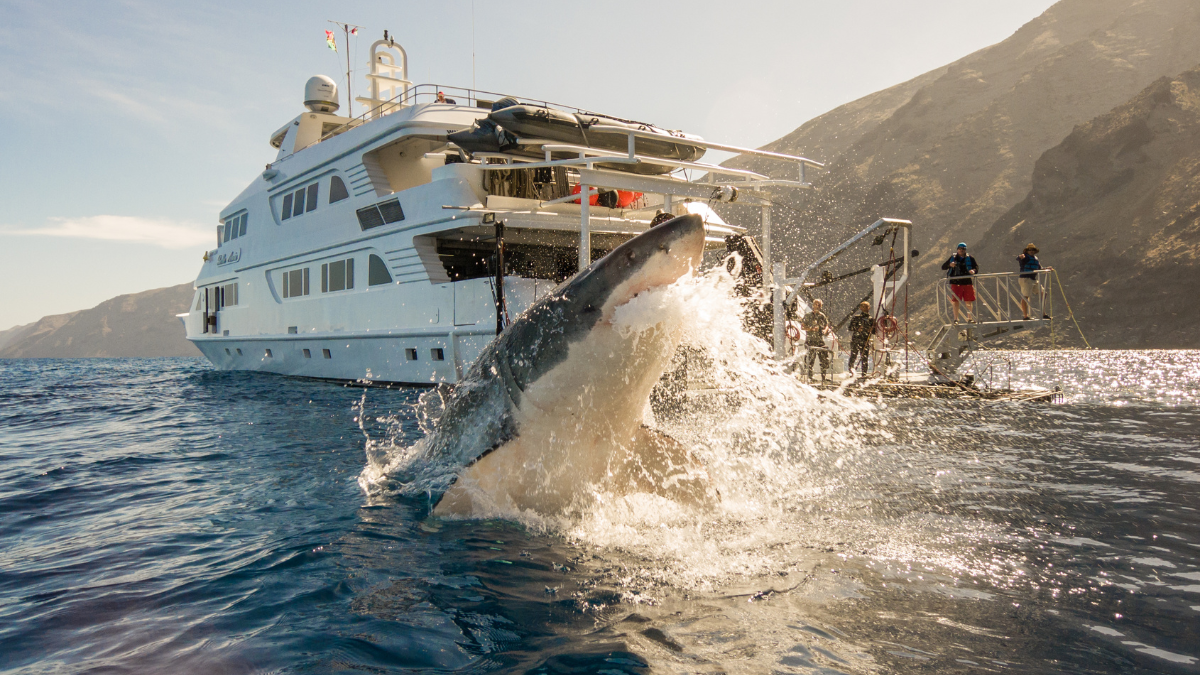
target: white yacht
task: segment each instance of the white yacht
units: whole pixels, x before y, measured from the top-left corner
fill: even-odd
[[[808,159],[707,142],[690,135],[544,102],[409,82],[407,54],[387,38],[370,47],[369,95],[355,99],[368,111],[359,117],[338,116],[338,90],[331,79],[317,75],[306,85],[304,111],[269,137],[279,155],[220,215],[216,248],[206,253],[189,313],[180,315],[188,337],[217,368],[343,380],[425,384],[456,381],[507,320],[615,246],[650,227],[655,215],[697,213],[705,218],[710,248],[722,248],[745,229],[726,223],[709,207],[713,201],[739,201],[761,206],[763,271],[770,278],[770,186],[806,186],[804,167],[821,165]],[[789,178],[778,178],[699,162],[710,148],[775,158]]]

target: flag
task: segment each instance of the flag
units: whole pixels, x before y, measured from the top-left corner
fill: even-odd
[[[357,27],[350,29],[350,34],[353,35],[357,36],[358,34],[358,29]]]
[[[326,30],[325,32],[326,40],[327,44],[331,50],[337,52],[337,49],[334,34],[332,31]]]

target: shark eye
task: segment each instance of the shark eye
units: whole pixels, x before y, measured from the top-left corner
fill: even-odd
[[[589,304],[583,308],[584,313],[585,312],[589,312],[588,313],[596,311],[595,305]]]

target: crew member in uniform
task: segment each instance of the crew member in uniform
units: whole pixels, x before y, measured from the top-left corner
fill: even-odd
[[[821,362],[822,382],[829,372],[830,360],[830,353],[825,344],[824,338],[830,327],[830,322],[826,315],[822,312],[823,302],[818,299],[812,302],[812,310],[801,319],[801,328],[806,332],[806,354],[805,359],[808,380],[813,381],[813,367],[818,356]]]
[[[850,318],[849,329],[851,336],[851,341],[848,364],[848,369],[852,374],[857,358],[861,358],[861,373],[864,377],[867,373],[868,357],[870,350],[870,342],[874,329],[874,321],[870,313],[870,304],[864,301],[859,304],[858,312]]]

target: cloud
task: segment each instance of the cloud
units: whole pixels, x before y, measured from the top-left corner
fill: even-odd
[[[206,246],[213,242],[215,230],[195,223],[117,215],[98,215],[75,218],[50,218],[50,225],[39,228],[5,229],[3,233],[30,236],[44,236],[131,242],[158,246],[170,249],[179,249]]]

